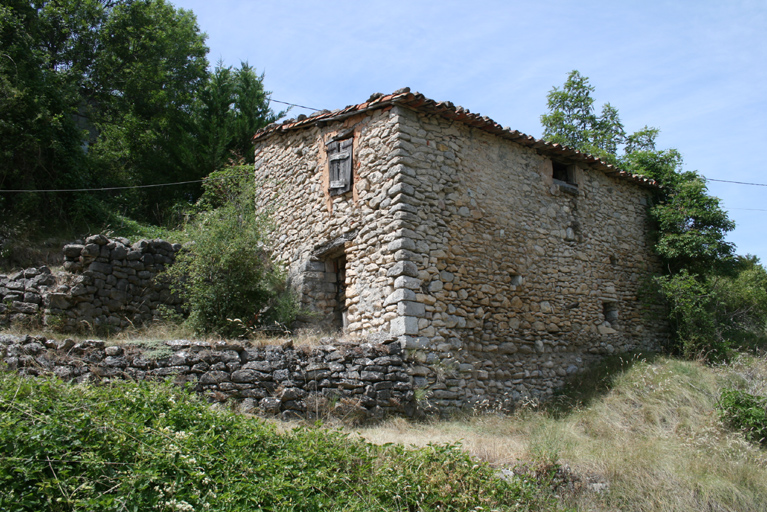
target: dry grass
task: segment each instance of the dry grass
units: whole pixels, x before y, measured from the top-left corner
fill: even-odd
[[[43,336],[52,339],[61,339],[70,338],[78,342],[90,339],[97,339],[104,340],[108,345],[139,344],[146,342],[157,342],[181,339],[192,341],[201,341],[209,343],[220,341],[235,341],[252,346],[282,345],[289,342],[298,347],[312,348],[320,345],[329,338],[338,339],[344,339],[342,333],[330,333],[314,329],[305,329],[294,332],[266,331],[252,331],[249,337],[243,338],[226,339],[216,335],[201,335],[195,332],[183,323],[167,321],[156,321],[144,326],[130,327],[119,332],[93,332],[86,329],[78,332],[64,333],[36,325],[5,326],[0,329],[2,334]]]
[[[729,432],[720,425],[715,407],[721,388],[735,383],[742,388],[764,393],[767,382],[767,358],[740,358],[727,366],[709,368],[700,363],[663,358],[650,362],[639,362],[615,377],[610,390],[586,406],[555,414],[548,410],[525,410],[509,417],[483,416],[427,423],[411,423],[402,419],[394,419],[377,426],[360,430],[360,435],[375,443],[395,442],[420,446],[430,443],[460,442],[472,454],[498,467],[531,461],[543,464],[554,462],[564,465],[581,481],[607,483],[607,491],[592,492],[589,486],[575,486],[573,491],[560,493],[567,504],[584,510],[685,511],[748,511],[767,510],[767,452],[744,440],[740,434]]]

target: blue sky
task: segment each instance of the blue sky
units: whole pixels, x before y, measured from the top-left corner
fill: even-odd
[[[265,84],[274,99],[321,109],[334,109],[364,101],[374,92],[388,93],[405,86],[436,100],[447,100],[487,116],[501,124],[537,137],[541,136],[540,115],[546,112],[546,95],[553,86],[561,86],[573,68],[590,78],[598,110],[607,101],[618,109],[627,132],[649,125],[660,129],[658,148],[677,148],[685,158],[685,169],[696,170],[708,178],[767,184],[767,6],[766,0],[586,1],[347,1],[325,2],[301,0],[169,0],[176,6],[195,12],[201,30],[208,34],[209,60],[237,66],[243,60],[265,73]],[[709,181],[709,192],[721,200],[738,227],[728,237],[740,254],[754,254],[767,264],[767,187],[738,185]],[[293,109],[291,117],[308,111]]]

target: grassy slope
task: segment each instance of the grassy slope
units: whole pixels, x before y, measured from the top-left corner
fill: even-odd
[[[411,510],[558,510],[534,482],[516,477],[511,483],[499,478],[493,469],[474,460],[455,446],[430,446],[412,451],[399,446],[375,446],[338,431],[306,427],[282,432],[262,420],[212,408],[195,395],[172,385],[122,383],[112,386],[76,386],[45,379],[27,379],[5,374],[0,375],[0,511],[76,510],[160,511],[342,510],[346,511]]]
[[[19,394],[16,380],[4,393],[0,407],[2,422],[11,409],[22,411],[37,429],[43,416],[29,415],[30,407],[39,411],[38,398],[52,392],[51,402],[68,404],[62,410],[85,410],[100,416],[99,423],[130,425],[141,444],[155,445],[141,437],[166,428],[195,432],[196,443],[184,446],[186,455],[208,461],[208,445],[221,442],[208,434],[224,422],[239,440],[220,449],[253,451],[252,439],[260,437],[282,446],[285,456],[270,461],[269,481],[279,485],[268,492],[284,497],[271,505],[277,510],[319,509],[320,503],[333,509],[436,510],[461,510],[484,504],[486,510],[506,510],[516,501],[534,509],[556,509],[537,485],[521,479],[511,489],[495,489],[496,479],[483,469],[467,470],[475,465],[470,459],[462,459],[456,448],[440,449],[433,446],[460,442],[464,451],[498,468],[526,464],[530,474],[562,466],[557,478],[561,506],[593,510],[767,510],[767,452],[721,426],[715,407],[722,388],[731,387],[767,397],[767,358],[744,358],[716,367],[664,357],[624,357],[580,378],[573,390],[554,405],[545,408],[530,404],[511,417],[483,413],[457,420],[415,423],[399,418],[374,427],[354,430],[350,437],[313,429],[292,432],[283,423],[275,429],[245,418],[234,420],[192,400],[180,401],[205,419],[193,429],[185,423],[171,423],[159,414],[164,406],[174,410],[173,400],[153,396],[173,395],[170,390],[141,391],[152,419],[141,428],[135,426],[121,389],[90,389],[70,393],[50,384],[45,392],[36,391]],[[292,493],[307,494],[295,479],[297,473],[289,465],[298,458],[305,468],[323,467],[327,470],[308,471],[313,481],[307,487],[318,494],[309,501],[288,502]],[[74,479],[65,493],[56,480],[39,480],[51,500],[66,494],[83,498],[86,481]],[[233,466],[201,466],[206,473],[249,474],[249,467],[263,463],[254,452]],[[222,477],[214,488],[243,496],[255,491],[240,481]],[[123,481],[106,478],[119,491],[139,477],[131,476]],[[358,496],[355,502],[326,501],[320,496]],[[395,442],[396,446],[380,448],[355,441],[357,433],[375,445]],[[14,438],[7,423],[0,423],[0,440]],[[36,441],[31,426],[18,427],[35,447]],[[8,465],[0,469],[1,478],[16,479]],[[75,425],[80,420],[62,416],[61,425]],[[408,445],[427,447],[425,452],[401,450]],[[148,472],[157,462],[149,457],[142,463]],[[167,482],[168,474],[160,472],[152,482]],[[211,510],[238,510],[218,502]],[[0,444],[0,457],[9,450],[8,444]],[[194,483],[196,477],[171,474]],[[443,465],[452,463],[454,469],[441,471]],[[493,497],[488,503],[479,503],[478,498]],[[93,400],[106,403],[105,407],[95,407]],[[39,452],[37,461],[52,454]]]
[[[558,490],[566,503],[586,510],[689,511],[712,510],[754,511],[767,509],[767,452],[746,441],[740,433],[729,432],[720,423],[715,406],[722,388],[728,386],[743,389],[753,394],[767,395],[767,358],[742,358],[726,366],[711,368],[699,363],[660,357],[652,361],[634,360],[614,375],[607,391],[580,406],[543,411],[530,407],[511,417],[485,415],[452,422],[412,425],[400,419],[360,432],[363,437],[374,442],[400,441],[420,445],[429,442],[461,442],[470,453],[495,465],[506,465],[524,461],[537,461],[537,465],[566,464],[572,481]],[[608,489],[594,493],[595,488]]]

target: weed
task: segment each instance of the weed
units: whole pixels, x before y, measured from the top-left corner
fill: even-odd
[[[729,388],[725,388],[722,392],[717,406],[720,419],[731,428],[742,431],[747,438],[753,441],[767,446],[767,398],[759,397],[743,391]]]

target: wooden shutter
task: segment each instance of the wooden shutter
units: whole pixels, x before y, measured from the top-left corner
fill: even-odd
[[[353,139],[344,139],[346,140],[332,142],[326,145],[328,156],[330,174],[329,179],[329,187],[331,195],[338,195],[351,190],[352,180],[352,165]]]

